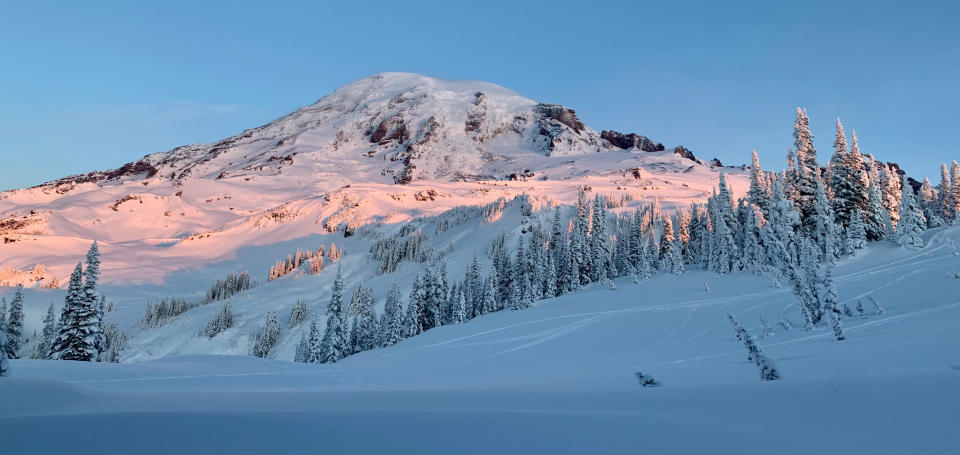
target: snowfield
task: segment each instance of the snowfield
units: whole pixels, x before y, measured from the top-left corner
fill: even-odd
[[[359,353],[334,364],[301,364],[236,356],[192,355],[202,342],[226,353],[263,318],[210,339],[163,332],[172,326],[180,334],[203,325],[219,305],[209,305],[187,313],[183,321],[135,336],[132,360],[160,359],[114,364],[29,360],[12,360],[12,377],[0,383],[0,417],[5,453],[792,453],[956,453],[960,445],[955,426],[960,397],[960,281],[950,275],[960,269],[960,227],[926,230],[924,249],[911,252],[882,241],[856,257],[844,259],[834,270],[841,301],[851,307],[862,301],[865,315],[843,318],[847,340],[835,342],[829,328],[784,330],[776,322],[800,319],[795,296],[787,289],[773,287],[768,279],[743,272],[725,276],[690,269],[682,277],[662,273],[638,284],[620,280],[615,291],[597,283],[584,291],[538,302],[532,309],[492,313],[459,325],[439,327],[390,347]],[[233,300],[239,315],[264,305],[279,308],[284,339],[276,358],[288,359],[299,333],[286,328],[287,307],[296,296],[306,295],[312,310],[324,304],[322,290],[333,272],[329,269],[318,275],[265,284]],[[784,380],[762,382],[727,320],[727,312],[737,317],[776,363]],[[408,263],[397,275],[375,278],[360,274],[361,258],[347,247],[348,290],[361,281],[374,285],[379,306],[386,288],[374,280],[404,280],[418,265]],[[38,315],[58,291],[28,291],[28,323]],[[662,387],[639,388],[634,374],[641,371],[658,379]],[[135,321],[134,304],[122,304],[110,317]],[[465,259],[450,260],[450,275],[458,277]],[[759,317],[769,319],[775,333],[764,337]],[[886,312],[877,315],[867,297],[872,296]],[[122,288],[106,289],[108,295],[127,298]],[[465,237],[491,230],[478,227]]]

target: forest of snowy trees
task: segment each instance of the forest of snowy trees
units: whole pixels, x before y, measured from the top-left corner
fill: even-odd
[[[828,327],[838,341],[844,339],[841,317],[851,316],[851,309],[839,305],[831,269],[838,259],[864,249],[869,241],[888,240],[911,250],[923,247],[922,230],[960,222],[960,164],[943,165],[940,185],[933,187],[926,178],[922,184],[906,178],[895,164],[879,162],[871,155],[861,153],[855,132],[849,144],[842,124],[837,120],[833,156],[822,166],[815,149],[806,112],[798,108],[794,128],[794,147],[788,152],[786,169],[779,173],[763,171],[754,151],[750,187],[745,197],[735,200],[721,172],[718,185],[705,204],[693,204],[689,209],[666,213],[656,202],[629,213],[609,214],[606,197],[581,190],[572,218],[565,217],[560,207],[555,208],[550,226],[532,225],[512,244],[502,235],[489,249],[492,266],[484,276],[476,256],[460,280],[450,280],[442,258],[419,271],[405,305],[397,285],[389,292],[382,316],[376,316],[370,291],[361,286],[354,290],[349,306],[344,306],[343,278],[337,278],[327,310],[326,330],[313,323],[300,340],[295,361],[333,363],[352,353],[391,344],[441,325],[462,323],[486,313],[528,308],[537,300],[563,295],[597,282],[612,286],[615,278],[628,276],[641,281],[660,271],[681,275],[690,266],[722,274],[744,271],[769,276],[776,286],[789,286],[799,302],[801,323],[780,321],[780,326],[805,328]],[[381,265],[380,273],[394,271],[402,259],[425,263],[420,232],[405,232],[377,243],[372,251]],[[771,361],[762,355],[750,334],[730,318],[765,380],[780,377]]]

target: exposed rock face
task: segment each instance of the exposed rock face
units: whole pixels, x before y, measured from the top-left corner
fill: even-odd
[[[633,133],[625,134],[614,131],[605,131],[601,132],[600,138],[607,140],[613,146],[623,149],[627,149],[633,147],[637,148],[646,152],[653,152],[666,150],[663,144],[654,141],[644,136],[638,135]]]
[[[584,125],[577,117],[574,110],[561,105],[553,104],[540,103],[535,106],[534,110],[541,120],[545,120],[546,122],[555,121],[571,129],[578,134],[585,129]]]
[[[673,149],[674,153],[683,157],[691,160],[696,161],[696,158],[692,151],[682,146],[678,146]]]

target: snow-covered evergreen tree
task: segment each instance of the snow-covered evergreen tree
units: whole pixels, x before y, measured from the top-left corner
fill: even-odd
[[[742,254],[744,267],[757,274],[765,273],[767,269],[768,259],[765,245],[764,245],[762,232],[763,226],[767,223],[762,210],[756,205],[749,203],[746,207],[746,216],[742,226],[743,236]],[[768,203],[768,214],[769,212],[770,200]]]
[[[949,194],[947,201],[947,210],[951,213],[950,218],[954,224],[960,223],[960,201],[960,164],[955,160],[951,164],[950,178],[951,184]]]
[[[924,242],[921,236],[922,231],[926,228],[927,223],[922,210],[916,198],[910,185],[904,181],[902,185],[902,192],[897,233],[897,243],[905,248],[914,250],[924,247]]]
[[[821,182],[817,180],[817,194],[815,202],[815,222],[813,236],[821,255],[822,261],[833,263],[841,256],[843,247],[843,239],[841,233],[841,227],[837,225],[835,215],[830,202],[825,195],[825,185]]]
[[[10,363],[7,358],[7,354],[5,349],[0,349],[0,377],[6,377],[10,375]],[[5,346],[7,342],[6,335],[6,326],[5,322],[0,323],[0,347]]]
[[[927,222],[927,228],[937,228],[945,225],[945,221],[940,215],[940,210],[938,198],[928,178],[925,177],[920,190],[919,199],[919,203]]]
[[[99,355],[98,346],[101,334],[100,318],[97,308],[86,297],[83,284],[83,271],[82,266],[79,262],[71,275],[65,299],[65,303],[58,328],[58,334],[51,349],[51,358],[58,360],[68,360],[95,361]]]
[[[494,277],[488,276],[484,283],[483,291],[481,295],[481,305],[484,309],[483,313],[488,313],[501,310],[503,307],[499,305],[496,299],[497,291],[494,283],[495,281]]]
[[[888,236],[894,234],[894,231],[899,222],[900,218],[899,214],[900,210],[902,190],[901,187],[901,180],[895,168],[888,166],[881,166],[878,174],[881,184],[881,191],[883,198],[882,203],[888,214],[889,223],[886,229]]]
[[[768,182],[760,166],[758,156],[756,150],[752,151],[752,162],[750,186],[747,194],[749,202],[759,208],[765,216],[768,212],[771,195],[771,188],[768,186]]]
[[[342,269],[338,268],[337,274],[334,283],[330,301],[327,307],[327,325],[320,346],[319,363],[333,363],[339,361],[349,354],[348,338],[343,301],[343,288]]]
[[[296,346],[293,361],[300,363],[307,363],[309,356],[309,340],[306,333],[302,333],[299,341]]]
[[[251,350],[251,354],[256,357],[265,358],[269,356],[271,351],[279,340],[280,334],[280,326],[276,311],[269,311],[266,313],[264,326],[261,332],[257,338]]]
[[[86,257],[86,266],[84,270],[83,295],[86,301],[86,306],[95,310],[93,317],[97,325],[97,329],[94,335],[94,342],[98,355],[106,350],[106,340],[103,331],[103,313],[100,304],[100,297],[97,292],[97,287],[100,274],[100,259],[97,241],[94,241],[88,251]]]
[[[6,331],[7,339],[5,344],[0,344],[0,347],[5,348],[8,358],[15,359],[19,358],[19,352],[24,342],[23,335],[24,317],[23,294],[23,288],[22,284],[18,284],[9,308],[9,314],[6,320]]]
[[[674,244],[674,234],[673,225],[670,216],[664,216],[662,221],[663,231],[660,238],[660,245],[658,255],[658,267],[662,270],[672,271],[674,266],[674,256],[673,252]]]
[[[776,367],[774,362],[765,355],[757,344],[753,337],[732,315],[728,313],[728,318],[734,328],[737,340],[741,341],[746,349],[748,354],[748,361],[756,365],[760,374],[761,380],[775,380],[782,379]]]
[[[858,149],[855,145],[851,150],[847,152],[847,144],[842,125],[837,118],[836,137],[834,142],[835,152],[831,160],[831,177],[828,182],[833,194],[833,208],[835,212],[837,221],[843,229],[849,225],[852,214],[855,209],[865,209],[867,204],[867,190],[861,177],[862,163]]]
[[[49,359],[51,348],[57,334],[56,318],[54,305],[52,301],[43,320],[43,328],[33,353],[32,358],[37,359]]]
[[[843,331],[841,319],[841,310],[839,306],[839,301],[832,276],[832,268],[829,264],[821,267],[822,270],[818,278],[819,283],[818,294],[822,307],[822,313],[826,315],[833,331],[836,340],[841,341],[845,339],[845,335]]]
[[[805,111],[798,107],[793,135],[795,142],[797,165],[794,178],[794,189],[796,193],[795,203],[801,214],[802,229],[806,232],[811,232],[815,229],[817,184],[820,180],[820,167],[817,160],[817,152],[812,142],[813,136],[810,131],[809,120]]]
[[[574,221],[574,227],[570,242],[570,255],[575,266],[574,269],[577,285],[585,285],[590,283],[590,263],[591,257],[589,239],[589,231],[590,219],[588,215],[589,209],[585,192],[581,188],[577,203],[577,215]]]
[[[449,324],[459,324],[465,322],[467,319],[465,300],[465,293],[462,287],[458,286],[452,289],[450,300],[451,302]]]
[[[229,301],[222,306],[220,311],[209,321],[207,325],[201,333],[201,335],[209,338],[213,338],[228,329],[233,327],[235,322],[235,317],[232,311],[232,306]]]
[[[937,188],[937,196],[940,215],[946,223],[950,223],[954,221],[955,208],[957,204],[952,189],[953,189],[949,172],[946,164],[941,162],[941,180]]]
[[[403,321],[404,328],[403,333],[405,339],[411,337],[421,334],[422,330],[419,324],[419,315],[418,306],[412,301],[408,303]]]
[[[305,363],[321,363],[323,358],[323,338],[316,320],[315,318],[311,323],[307,340],[307,345],[308,347],[305,359]]]
[[[397,343],[404,338],[404,322],[402,304],[402,298],[398,283],[395,282],[391,288],[387,295],[383,314],[380,325],[380,332],[379,341],[381,346],[389,346]]]
[[[887,234],[887,226],[891,224],[888,211],[883,207],[883,199],[880,185],[877,181],[871,180],[868,193],[869,193],[867,210],[863,213],[864,217],[865,232],[868,240],[874,241],[886,238]]]
[[[591,252],[590,261],[590,279],[594,282],[602,281],[608,278],[611,266],[610,261],[612,251],[611,249],[610,238],[607,232],[606,199],[597,193],[594,200],[593,209],[592,229],[590,235],[590,248]]]
[[[354,292],[353,299],[356,299],[356,309],[351,332],[351,348],[352,352],[360,352],[372,349],[377,346],[378,330],[378,324],[377,315],[374,306],[374,301],[371,290],[361,285]]]
[[[844,252],[847,254],[852,254],[867,247],[867,236],[864,223],[859,209],[855,209],[851,215],[849,226],[847,228],[844,243]]]
[[[309,316],[309,311],[305,301],[299,298],[293,307],[292,306],[288,327],[291,328],[295,328],[307,320]]]
[[[469,318],[475,317],[479,315],[482,304],[481,299],[483,292],[483,282],[480,273],[480,268],[477,255],[478,254],[474,253],[473,259],[466,273],[464,285],[465,304],[467,309]]]

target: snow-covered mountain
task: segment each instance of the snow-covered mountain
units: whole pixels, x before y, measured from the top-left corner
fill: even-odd
[[[0,271],[0,281],[49,284],[55,277],[62,281],[93,238],[100,241],[105,258],[104,279],[109,282],[161,281],[169,272],[234,258],[239,247],[272,244],[318,233],[345,232],[368,223],[395,223],[465,205],[480,205],[525,193],[540,204],[571,203],[583,185],[627,205],[656,199],[668,207],[705,199],[721,171],[729,173],[728,181],[738,194],[748,185],[739,169],[717,167],[698,159],[684,147],[669,149],[643,136],[607,131],[599,133],[579,121],[574,110],[560,105],[537,103],[497,85],[481,82],[453,82],[405,73],[383,73],[346,85],[312,104],[267,124],[215,143],[191,145],[149,155],[113,170],[70,176],[35,187],[0,193]]]

